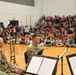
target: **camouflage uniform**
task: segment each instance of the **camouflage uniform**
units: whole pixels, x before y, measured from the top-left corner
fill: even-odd
[[[28,64],[30,60],[32,56],[32,55],[36,55],[41,51],[42,51],[43,48],[40,46],[39,45],[35,46],[33,44],[29,44],[31,45],[28,45],[27,52],[28,62]]]
[[[9,75],[4,72],[0,71],[0,75]]]
[[[0,51],[0,72],[1,70],[0,75],[19,75],[21,74],[16,74],[15,71],[15,66],[7,62],[7,58],[6,57],[2,51]],[[22,71],[24,70],[19,70]]]

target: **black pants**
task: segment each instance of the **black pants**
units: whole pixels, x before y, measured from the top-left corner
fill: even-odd
[[[26,63],[27,65],[28,61],[27,50],[24,54],[25,63]]]

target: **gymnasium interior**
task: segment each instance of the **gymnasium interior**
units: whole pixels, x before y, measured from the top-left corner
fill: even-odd
[[[27,68],[25,67],[27,66],[26,61],[24,55],[24,54],[27,50],[28,45],[31,44],[32,40],[32,35],[35,34],[39,34],[41,40],[39,46],[40,44],[40,47],[44,48],[43,52],[41,56],[49,57],[57,59],[57,64],[53,67],[56,68],[56,74],[51,73],[53,74],[50,75],[76,75],[76,66],[75,62],[76,58],[76,0],[0,0],[0,37],[2,37],[4,41],[4,45],[3,46],[0,50],[4,53],[6,57],[8,62],[13,65],[17,65],[17,67],[23,69],[25,72]],[[31,75],[31,74],[26,72],[25,75]],[[13,54],[14,59],[11,58],[12,54]],[[73,59],[71,61],[71,55]],[[59,57],[61,55],[60,59],[58,59]],[[33,66],[35,65],[34,63]],[[55,70],[54,68],[53,70]],[[28,66],[29,68],[29,65]],[[33,67],[32,68],[33,70]],[[47,74],[47,71],[46,72]]]

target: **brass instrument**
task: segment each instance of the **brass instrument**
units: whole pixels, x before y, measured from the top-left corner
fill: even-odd
[[[15,50],[15,41],[12,37],[10,40],[10,63],[16,65],[18,65],[16,63]]]

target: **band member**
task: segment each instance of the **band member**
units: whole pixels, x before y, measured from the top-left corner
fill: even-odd
[[[0,49],[0,75],[25,75],[23,72],[23,70],[16,67],[8,62],[6,57],[2,51]],[[0,37],[0,47],[1,49],[4,43],[3,39]]]
[[[28,45],[27,49],[26,53],[27,51],[27,59],[26,57],[27,61],[26,59],[27,63],[29,63],[32,56],[33,55],[41,55],[43,50],[43,48],[39,45],[40,43],[40,35],[38,35],[34,34],[32,37],[32,44]]]

